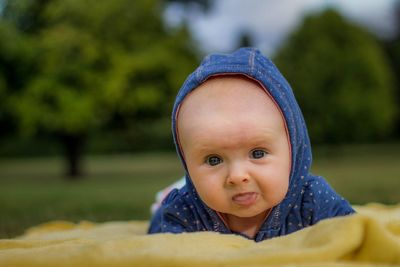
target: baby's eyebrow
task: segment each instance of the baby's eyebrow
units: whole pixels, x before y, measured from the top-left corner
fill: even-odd
[[[215,153],[219,150],[222,150],[230,147],[230,144],[227,144],[222,141],[216,141],[211,139],[211,140],[212,141],[199,144],[200,143],[196,143],[193,145],[195,150],[200,153]],[[273,139],[271,135],[264,135],[266,136],[255,138],[251,138],[253,139],[249,142],[242,144],[244,146],[251,148],[264,147],[269,146],[273,143]],[[239,143],[238,146],[240,146]]]
[[[212,153],[219,149],[215,146],[213,146],[209,145],[211,146],[197,145],[198,144],[194,145],[195,151],[197,151],[199,153],[203,154],[208,153]]]

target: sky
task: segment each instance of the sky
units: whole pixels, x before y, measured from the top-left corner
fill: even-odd
[[[215,0],[213,8],[207,12],[203,12],[195,6],[186,9],[178,4],[172,4],[165,10],[165,17],[168,24],[172,26],[177,25],[184,20],[188,20],[190,29],[196,41],[204,53],[217,52],[228,52],[235,48],[238,41],[238,37],[241,32],[246,31],[250,33],[255,45],[267,55],[272,55],[277,48],[288,35],[292,31],[301,23],[303,17],[308,14],[318,12],[328,7],[334,7],[344,16],[354,23],[364,26],[380,38],[390,38],[395,32],[394,4],[400,0],[278,0]]]

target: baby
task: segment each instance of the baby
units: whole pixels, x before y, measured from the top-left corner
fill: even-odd
[[[354,213],[349,203],[335,192],[323,178],[309,173],[311,165],[311,149],[306,127],[302,114],[289,85],[272,62],[262,55],[258,50],[250,48],[242,48],[231,54],[217,54],[206,57],[198,68],[188,78],[177,95],[172,116],[173,135],[177,150],[185,169],[186,183],[181,189],[173,189],[165,198],[152,219],[148,233],[170,232],[174,233],[204,231],[213,231],[223,233],[238,234],[257,241],[291,233],[318,222],[322,219]]]

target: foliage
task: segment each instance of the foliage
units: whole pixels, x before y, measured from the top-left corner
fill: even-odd
[[[182,80],[187,68],[193,63],[187,42],[187,34],[182,31],[169,36],[164,29],[154,1],[85,1],[69,0],[67,1],[50,1],[41,12],[48,26],[41,29],[33,38],[37,48],[35,52],[36,73],[20,93],[15,95],[13,106],[21,120],[24,132],[33,133],[41,128],[56,132],[78,133],[86,132],[93,127],[98,127],[106,122],[114,112],[124,115],[132,115],[140,111],[146,112],[170,104],[172,92]]]
[[[362,29],[344,20],[339,14],[332,10],[328,10],[320,14],[307,17],[302,24],[288,39],[285,45],[278,51],[275,61],[292,86],[307,122],[311,138],[315,142],[334,142],[371,141],[389,136],[393,127],[396,114],[396,105],[394,98],[393,77],[381,48],[376,40],[369,34]]]
[[[191,6],[196,5],[201,8],[202,8],[203,11],[208,12],[212,9],[215,4],[215,0],[164,0],[165,2],[170,3],[176,3],[181,4],[185,6]]]
[[[20,35],[15,27],[11,24],[6,22],[0,21],[0,123],[2,126],[2,131],[0,131],[0,137],[13,134],[15,131],[16,125],[13,119],[12,113],[7,100],[9,95],[24,86],[25,86],[27,79],[29,79],[32,68],[33,49],[28,40]]]
[[[393,37],[391,39],[382,41],[383,45],[384,46],[390,60],[391,67],[394,73],[396,74],[400,73],[400,3],[398,0],[394,5],[394,14],[396,15],[395,26],[394,26],[396,30]],[[400,78],[398,74],[394,76],[395,81],[396,93],[396,101],[398,104],[398,108],[400,105]],[[398,115],[396,122],[396,137],[399,138],[400,136],[400,115]]]
[[[167,31],[163,24],[161,15],[162,7],[161,3],[155,0],[140,0],[136,1],[122,0],[109,1],[51,0],[19,0],[6,3],[0,31],[8,31],[16,36],[0,35],[1,45],[21,40],[21,50],[11,45],[20,61],[5,60],[9,53],[2,46],[0,53],[0,68],[16,70],[29,68],[18,77],[23,77],[24,83],[18,84],[9,82],[0,76],[0,95],[6,90],[8,111],[15,117],[21,132],[30,137],[36,134],[47,133],[62,137],[67,146],[75,145],[95,131],[110,125],[124,127],[141,119],[157,120],[169,113],[175,92],[196,61],[195,49],[191,44],[189,35],[185,27]],[[29,57],[24,56],[25,46],[29,47]]]

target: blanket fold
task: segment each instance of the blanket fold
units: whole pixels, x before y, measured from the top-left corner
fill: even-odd
[[[375,266],[400,265],[400,206],[387,206],[376,204],[357,207],[358,214],[324,220],[317,224],[289,235],[267,240],[257,243],[239,236],[221,234],[209,232],[145,235],[148,222],[142,221],[97,223],[83,222],[76,224],[65,222],[52,222],[29,229],[22,237],[0,240],[0,266],[55,266],[59,267],[68,266],[179,266],[295,266]]]

